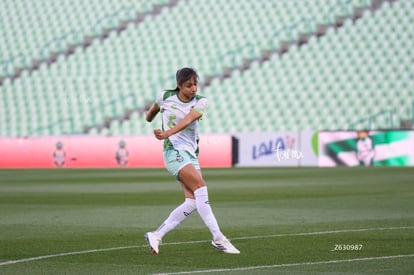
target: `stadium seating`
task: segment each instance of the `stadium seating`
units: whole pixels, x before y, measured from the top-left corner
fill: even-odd
[[[242,77],[232,77],[217,87],[206,88],[206,92],[214,98],[223,93],[228,94],[234,101],[249,102],[256,102],[258,110],[267,110],[259,115],[260,120],[255,129],[259,131],[309,129],[323,129],[330,130],[356,128],[385,128],[398,126],[398,118],[408,118],[412,117],[413,83],[414,76],[410,67],[413,61],[406,57],[412,55],[412,42],[405,41],[402,48],[400,40],[395,38],[394,27],[388,25],[397,14],[402,22],[413,15],[413,3],[409,1],[400,1],[390,6],[388,2],[378,13],[365,12],[363,18],[355,23],[348,19],[342,29],[329,29],[327,34],[318,40],[314,38],[300,48],[294,47],[285,55],[280,58],[276,55],[272,56],[271,60],[244,73]],[[247,110],[251,107],[246,104],[241,109],[243,114],[233,114],[242,122],[234,129],[228,127],[227,131],[251,131],[240,126],[247,125],[252,117]],[[227,117],[220,110],[214,109],[216,116],[210,114],[206,119],[218,120],[222,117]],[[399,33],[410,33],[411,22],[400,27]],[[274,99],[262,99],[267,94],[271,94]],[[263,102],[274,104],[267,107],[260,106]],[[230,87],[240,87],[235,91]],[[236,79],[242,79],[241,84]]]
[[[372,1],[358,0],[316,0],[266,1],[206,1],[201,5],[199,1],[178,1],[173,8],[163,8],[159,14],[149,17],[136,26],[131,24],[121,33],[111,32],[105,40],[96,40],[87,48],[78,48],[70,57],[60,56],[50,67],[45,64],[30,74],[26,72],[13,82],[9,78],[1,87],[0,136],[11,136],[77,134],[82,133],[85,126],[110,126],[91,129],[90,134],[149,134],[152,128],[137,111],[124,120],[126,110],[142,107],[147,99],[152,99],[162,89],[175,87],[174,75],[177,68],[184,66],[193,66],[201,73],[201,83],[209,75],[219,76],[228,68],[233,68],[233,73],[223,80],[216,78],[199,92],[210,98],[210,110],[202,122],[204,132],[242,132],[305,129],[345,129],[351,127],[387,127],[398,124],[398,119],[410,117],[412,112],[413,86],[412,62],[406,56],[414,56],[412,32],[413,0],[401,0],[391,3],[385,1],[377,12],[366,10],[360,20],[346,19],[342,28],[328,28],[327,33],[318,39],[314,36],[301,47],[293,46],[282,56],[274,54],[264,63],[259,60],[263,50],[274,50],[284,41],[296,41],[302,33],[315,33],[319,24],[332,24],[337,16],[350,16],[356,7],[367,6]],[[130,6],[128,13],[118,15],[125,19],[148,7],[138,2],[132,7],[130,1],[91,2],[90,7],[95,7],[95,13],[89,12],[87,7],[74,16],[61,21],[51,8],[49,14],[50,26],[59,34],[65,33],[67,26],[82,31],[82,37],[92,31],[99,9],[118,18],[117,11]],[[60,37],[45,27],[40,27],[46,34],[33,33],[38,44],[23,46],[39,50],[45,41],[53,41],[49,36]],[[10,15],[16,9],[14,21],[23,17],[17,4],[7,6]],[[7,42],[7,52],[11,55],[21,52],[12,42]],[[237,70],[247,58],[253,60],[248,70]],[[47,1],[43,0],[32,9],[40,11]],[[39,52],[29,50],[26,55],[37,58]],[[24,39],[28,34],[17,34],[16,39]]]
[[[121,0],[117,1],[111,0],[93,0],[89,1],[75,0],[65,0],[61,1],[45,0],[32,1],[28,0],[17,0],[15,1],[1,1],[0,6],[0,16],[5,19],[0,27],[0,35],[4,41],[1,46],[1,66],[0,75],[9,75],[13,73],[14,69],[27,66],[34,60],[39,60],[48,57],[51,52],[63,52],[69,45],[82,43],[85,36],[99,35],[105,29],[113,28],[123,20],[130,20],[134,18],[137,12],[146,12],[152,9],[152,5],[166,3],[166,0],[137,1]]]

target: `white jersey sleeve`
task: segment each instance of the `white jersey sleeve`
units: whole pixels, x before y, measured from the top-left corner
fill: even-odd
[[[193,110],[203,115],[206,110],[208,106],[208,99],[204,97],[203,97],[199,99],[195,105],[194,104]]]
[[[163,99],[165,92],[166,91],[163,91],[159,93],[156,99],[155,103],[159,106],[161,107],[162,105]]]

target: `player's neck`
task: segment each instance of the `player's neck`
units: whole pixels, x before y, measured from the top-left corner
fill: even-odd
[[[181,101],[186,102],[187,102],[191,101],[192,97],[189,97],[180,92],[178,92],[178,95],[177,95]]]

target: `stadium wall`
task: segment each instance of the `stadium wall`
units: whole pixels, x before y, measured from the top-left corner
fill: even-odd
[[[163,156],[162,152],[163,148],[163,142],[155,139],[153,136],[129,136],[125,137],[89,136],[60,136],[58,137],[8,138],[0,138],[0,168],[52,168],[56,167],[67,168],[115,168],[120,167],[143,168],[157,168],[164,167]],[[201,135],[200,144],[199,143],[201,153],[199,160],[202,167],[232,167],[231,135]]]
[[[200,153],[199,160],[202,167],[222,168],[231,167],[289,167],[312,166],[328,167],[339,166],[414,166],[414,131],[398,130],[378,131],[292,131],[261,133],[223,134],[200,135]],[[164,168],[162,153],[163,143],[152,136],[86,136],[37,137],[23,138],[0,138],[0,168],[118,168],[122,167],[139,168]]]
[[[398,130],[388,130],[386,131],[332,131],[319,133],[319,166],[325,167],[340,166],[414,166],[414,131]]]
[[[318,166],[317,147],[317,139],[318,133],[315,131],[286,131],[282,132],[251,133],[235,134],[234,136],[238,144],[238,151],[233,153],[237,155],[238,162],[233,165],[237,167],[245,167],[282,166],[286,167],[309,166]]]

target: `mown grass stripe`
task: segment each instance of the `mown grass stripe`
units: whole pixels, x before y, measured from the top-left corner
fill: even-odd
[[[234,240],[243,240],[263,238],[289,237],[302,236],[322,235],[327,234],[335,234],[357,232],[376,231],[397,230],[414,229],[414,226],[407,226],[403,227],[374,228],[349,229],[339,230],[323,231],[309,232],[286,234],[265,235],[255,236],[251,236],[231,238]],[[109,248],[97,249],[86,250],[82,251],[68,252],[48,255],[33,257],[22,259],[3,262],[0,263],[0,266],[10,265],[15,264],[40,260],[59,257],[78,255],[92,253],[103,252],[128,249],[137,248],[142,248],[148,245],[137,245],[135,246],[126,246]],[[164,243],[163,246],[171,245],[194,244],[199,243],[210,242],[210,240],[200,240],[198,241],[176,242]],[[164,273],[167,274],[187,274],[185,273]]]

